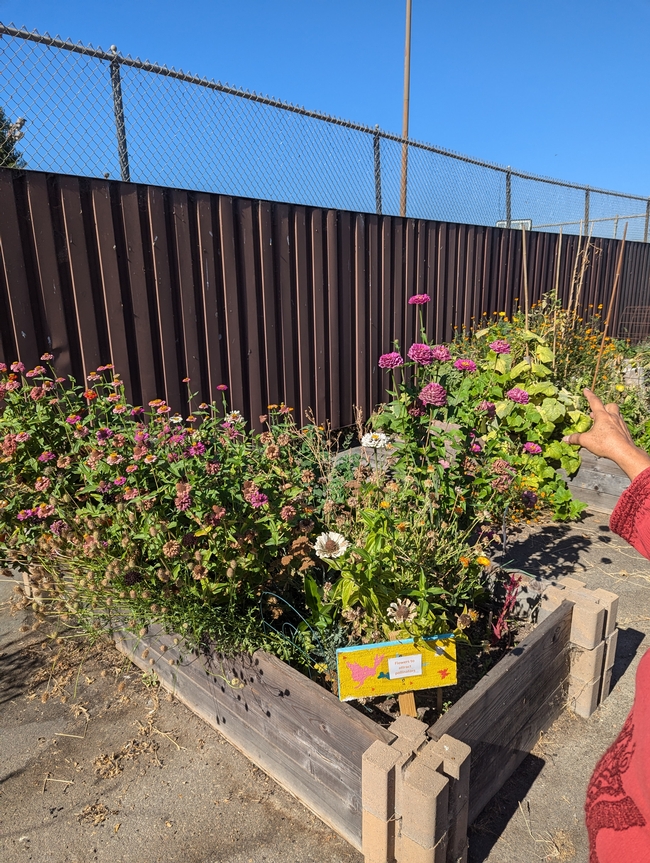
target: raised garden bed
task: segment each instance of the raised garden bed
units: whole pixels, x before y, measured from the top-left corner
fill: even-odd
[[[544,605],[543,620],[529,635],[432,726],[403,716],[390,730],[382,727],[275,657],[259,651],[251,656],[226,657],[215,651],[200,654],[183,651],[181,640],[151,626],[144,637],[116,636],[117,645],[141,670],[155,671],[163,685],[354,846],[372,863],[406,860],[409,844],[432,853],[431,860],[465,860],[467,827],[500,788],[567,704],[567,692],[581,715],[588,715],[608,692],[607,669],[612,667],[615,644],[616,596],[587,590],[569,578]],[[453,739],[471,748],[468,790],[466,771],[438,757],[439,743]],[[408,790],[422,797],[422,820],[409,829]],[[439,776],[432,787],[413,771]],[[374,771],[370,789],[363,775],[366,770]],[[435,847],[448,849],[442,857],[434,855]],[[585,708],[583,692],[587,692],[589,703]]]
[[[616,463],[606,458],[599,458],[583,448],[580,452],[582,462],[578,471],[572,478],[567,480],[568,487],[576,499],[588,504],[589,509],[608,514],[612,512],[622,493],[630,484],[630,480]]]

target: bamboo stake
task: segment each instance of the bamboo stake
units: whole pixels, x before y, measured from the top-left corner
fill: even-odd
[[[559,284],[561,261],[562,239],[563,241],[562,227],[560,227],[559,237],[557,247],[557,255],[555,272],[554,293],[554,311],[553,334],[553,371],[556,367],[556,356],[557,334],[557,311],[559,299]]]
[[[575,318],[577,314],[578,303],[583,288],[584,278],[589,262],[589,252],[593,228],[593,223],[591,223],[590,231],[587,240],[586,244],[582,252],[582,257],[579,280],[574,303],[573,314],[573,322],[575,325]]]
[[[605,322],[602,339],[591,389],[595,391],[595,387],[601,362],[610,321],[614,301],[619,285],[622,266],[624,248],[625,246],[628,223],[626,222],[623,236],[618,258],[614,284]]]
[[[582,244],[582,232],[583,226],[581,221],[578,243],[578,246],[574,263],[570,287],[568,302],[566,308],[569,313],[572,306],[573,300],[574,286],[576,282],[578,262],[580,256]]]
[[[523,270],[524,292],[525,314],[525,330],[529,331],[529,300],[528,285],[527,262],[526,233],[525,225],[522,223],[521,227],[522,233],[522,264]]]

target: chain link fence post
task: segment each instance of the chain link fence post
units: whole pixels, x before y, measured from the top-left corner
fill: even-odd
[[[586,237],[589,233],[590,209],[590,192],[587,188],[585,191],[584,218],[584,231]]]
[[[512,175],[509,169],[506,172],[506,192],[505,196],[506,210],[506,227],[511,229],[512,213],[512,187],[511,189]]]
[[[375,125],[375,132],[373,136],[374,170],[375,196],[376,215],[382,215],[382,197],[381,174],[381,137],[379,131],[379,127]]]
[[[643,242],[646,243],[648,242],[648,232],[650,220],[650,198],[646,205],[646,212],[644,226]]]
[[[127,145],[125,119],[122,92],[120,66],[120,60],[117,52],[117,48],[114,44],[111,48],[114,57],[110,62],[110,72],[117,139],[121,178],[122,182],[130,182],[130,170]]]

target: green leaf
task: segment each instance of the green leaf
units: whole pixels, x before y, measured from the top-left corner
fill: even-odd
[[[540,363],[531,363],[531,369],[532,373],[539,377],[547,377],[551,375],[551,369],[544,365]]]
[[[510,374],[510,378],[515,379],[521,374],[530,370],[530,364],[527,360],[523,360],[511,369]]]
[[[515,404],[513,401],[505,401],[497,402],[496,407],[496,413],[499,418],[503,418],[507,416],[511,413],[514,408]]]
[[[541,405],[537,406],[538,411],[545,422],[558,423],[556,422],[565,416],[566,410],[559,400],[555,398],[550,398],[546,397],[543,401]]]
[[[535,354],[537,359],[542,363],[546,363],[553,362],[554,358],[554,354],[552,350],[548,347],[544,345],[540,344],[535,350]]]

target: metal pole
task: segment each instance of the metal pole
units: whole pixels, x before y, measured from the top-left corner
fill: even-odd
[[[401,184],[400,191],[400,215],[405,218],[407,209],[407,187],[408,153],[409,106],[410,90],[410,66],[411,44],[411,20],[412,0],[406,0],[406,24],[405,47],[404,76],[403,115],[402,138]]]
[[[130,182],[130,172],[127,145],[125,121],[121,84],[120,61],[117,52],[117,47],[113,45],[111,48],[114,57],[110,62],[110,72],[115,120],[117,137],[118,151],[120,166],[121,180],[125,182]]]
[[[618,214],[614,219],[614,223],[613,238],[617,239],[617,233],[619,217]]]
[[[646,206],[646,211],[644,229],[644,237],[643,241],[647,243],[648,241],[648,232],[650,220],[650,199],[649,199]]]
[[[584,216],[585,230],[585,234],[589,234],[590,209],[590,191],[586,189],[585,194],[585,203]]]
[[[382,199],[381,176],[381,153],[380,148],[381,140],[379,132],[379,126],[375,126],[376,130],[373,137],[374,163],[375,196],[376,202],[376,215],[382,215]]]
[[[506,227],[511,229],[512,213],[512,209],[511,180],[512,176],[509,169],[506,173]]]

